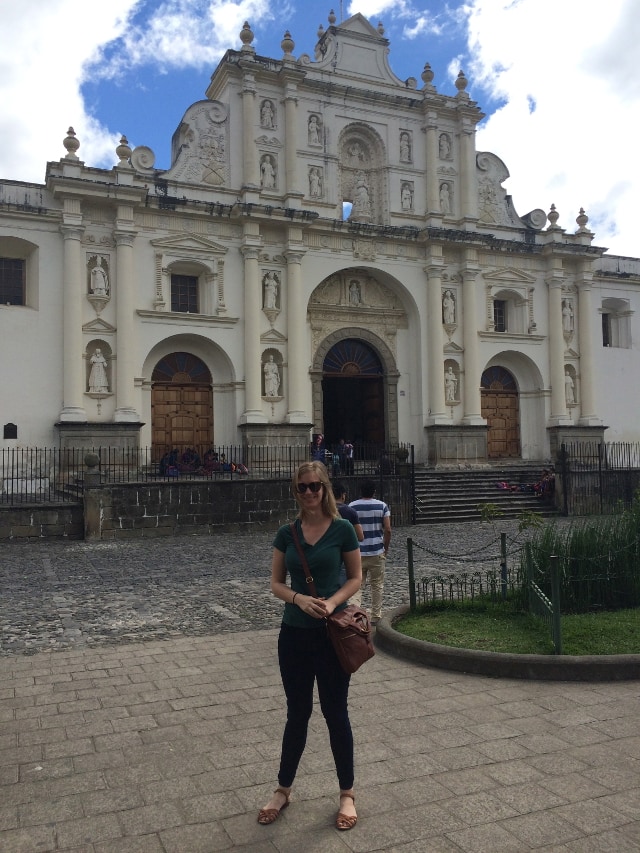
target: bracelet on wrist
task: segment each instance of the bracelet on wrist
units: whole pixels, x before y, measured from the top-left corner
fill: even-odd
[[[297,592],[295,593],[294,594],[291,603],[294,604],[295,604],[295,600],[297,596],[299,593]]]

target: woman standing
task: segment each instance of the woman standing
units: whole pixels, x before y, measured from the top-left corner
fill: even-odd
[[[276,534],[272,559],[271,592],[286,603],[278,643],[280,672],[287,701],[287,718],[283,736],[278,784],[271,799],[259,813],[258,822],[264,825],[274,822],[289,803],[291,789],[306,742],[308,723],[312,712],[314,683],[317,679],[320,705],[327,724],[340,790],[340,805],[335,826],[341,830],[351,829],[357,821],[353,788],[354,773],[353,740],[347,705],[350,676],[341,668],[327,633],[324,618],[346,604],[349,598],[357,592],[361,583],[361,566],[359,545],[353,526],[339,516],[326,468],[320,461],[302,463],[294,475],[291,486],[300,512],[294,523],[299,541],[315,583],[318,599],[307,594],[306,578],[298,553],[290,525],[283,525]],[[344,559],[347,581],[341,586],[340,569]],[[287,572],[291,577],[291,586],[286,584]]]

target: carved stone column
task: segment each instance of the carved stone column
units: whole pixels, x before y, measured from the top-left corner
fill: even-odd
[[[245,410],[241,418],[241,423],[265,423],[266,418],[262,411],[261,390],[260,327],[261,295],[260,275],[258,263],[260,248],[254,245],[244,245],[241,250],[244,257],[244,334]]]
[[[429,424],[450,423],[450,419],[446,412],[443,378],[443,346],[442,323],[442,262],[425,267],[428,276],[427,293],[427,331],[429,404],[430,414],[428,420]]]
[[[601,419],[597,417],[596,412],[593,382],[593,342],[592,315],[593,311],[592,298],[592,272],[586,263],[577,282],[578,294],[580,369],[580,397],[581,415],[579,421],[580,426],[597,426],[602,424]]]
[[[462,314],[464,357],[464,412],[463,423],[470,425],[484,425],[485,421],[481,414],[481,386],[482,366],[479,355],[477,321],[477,296],[478,286],[476,279],[479,271],[475,267],[475,250],[467,250],[467,266],[462,270],[463,282],[462,292],[463,308]]]
[[[549,422],[550,426],[569,423],[565,394],[564,351],[565,343],[562,322],[562,286],[564,278],[561,258],[552,259],[553,268],[548,274],[546,279],[549,295],[548,301],[549,311],[548,323],[549,327],[549,369],[551,389],[551,408]]]
[[[297,106],[296,87],[290,83],[287,87],[284,101],[285,107],[285,169],[286,191],[287,195],[298,193],[298,187],[297,164],[298,160],[297,153]]]
[[[309,357],[305,350],[306,336],[306,307],[304,303],[301,265],[304,251],[296,249],[284,252],[288,263],[287,284],[287,318],[289,393],[287,419],[289,423],[307,423],[309,419],[305,405],[305,394],[309,380]]]
[[[116,394],[116,409],[114,415],[114,422],[132,423],[141,421],[136,409],[135,400],[135,327],[134,323],[135,301],[134,256],[133,245],[137,234],[130,229],[115,231],[117,254],[116,309],[117,327],[116,378],[115,388]],[[119,220],[129,219],[130,211],[119,211]]]
[[[252,188],[257,188],[259,184],[257,161],[254,139],[254,126],[256,111],[256,94],[255,79],[253,73],[245,72],[243,80],[242,99],[243,133],[243,185]]]
[[[61,422],[86,422],[87,418],[84,406],[83,394],[86,386],[86,379],[83,366],[82,312],[83,298],[84,267],[81,246],[81,240],[84,229],[79,225],[64,224],[60,227],[64,238],[63,274],[64,278],[63,305],[63,406],[59,418]],[[77,204],[77,211],[74,215],[80,220],[79,202],[71,200],[65,202],[65,211],[69,204]]]
[[[426,149],[426,200],[427,216],[435,215],[440,215],[439,184],[437,167],[438,159],[438,137],[437,114],[433,112],[427,113],[425,129],[426,135],[425,147]]]
[[[461,211],[462,217],[466,219],[477,220],[478,216],[478,196],[476,166],[475,137],[475,128],[471,124],[469,120],[465,118],[462,122],[460,137],[460,153]]]

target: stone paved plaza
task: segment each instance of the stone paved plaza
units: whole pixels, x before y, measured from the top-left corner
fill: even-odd
[[[283,720],[283,701],[275,650],[281,605],[267,592],[271,531],[256,534],[99,544],[78,543],[4,544],[0,549],[2,655],[0,659],[0,850],[4,853],[60,851],[79,853],[295,853],[299,851],[419,853],[455,853],[636,851],[640,849],[640,682],[596,683],[534,682],[474,676],[423,667],[380,652],[353,677],[350,701],[356,744],[358,825],[348,834],[332,828],[337,806],[336,785],[323,719],[316,707],[291,806],[271,827],[259,827],[255,816],[274,786]],[[394,531],[385,605],[394,606],[407,597],[406,538],[415,538],[417,563],[457,563],[437,554],[492,550],[496,533],[482,524],[455,529],[424,527]]]

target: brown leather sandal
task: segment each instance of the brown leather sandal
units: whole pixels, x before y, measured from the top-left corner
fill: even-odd
[[[282,810],[283,810],[290,804],[290,791],[288,792],[281,787],[275,789],[274,793],[282,793],[285,797],[285,801],[280,809],[272,808],[269,809],[265,808],[260,810],[257,820],[260,825],[270,825],[278,818]]]
[[[357,822],[357,816],[347,815],[339,811],[335,823],[337,829],[343,831],[349,830],[355,826]],[[355,805],[355,795],[341,792],[340,797],[350,797]]]

